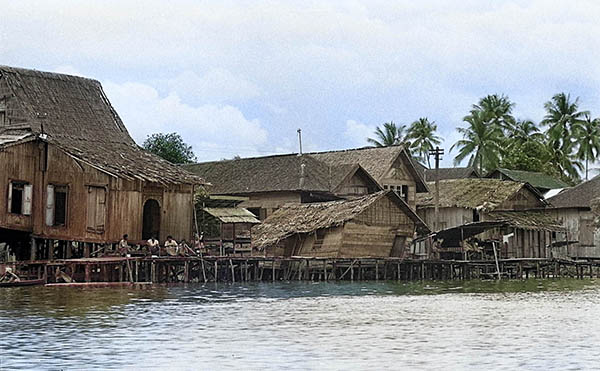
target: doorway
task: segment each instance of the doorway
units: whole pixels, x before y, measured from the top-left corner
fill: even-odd
[[[160,240],[160,220],[161,216],[160,209],[160,205],[158,201],[154,199],[149,199],[144,203],[143,214],[143,220],[142,239],[147,240],[154,236],[155,237]]]

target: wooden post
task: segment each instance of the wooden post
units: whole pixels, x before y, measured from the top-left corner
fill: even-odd
[[[375,261],[375,280],[378,281],[379,279],[379,262],[377,258]]]
[[[215,259],[214,266],[214,278],[215,282],[218,282],[218,259]]]
[[[184,264],[184,281],[185,283],[189,283],[190,278],[189,261],[186,260]]]
[[[151,263],[151,268],[150,281],[154,283],[156,283],[156,264],[154,260]]]
[[[91,268],[90,264],[85,263],[85,282],[91,282]]]
[[[204,260],[202,256],[201,257],[201,265],[203,277],[204,282],[206,283],[208,282],[207,280],[205,268]]]
[[[35,259],[36,261],[37,251],[37,242],[35,238],[31,236],[30,258],[30,260],[34,261]]]
[[[83,257],[86,258],[90,258],[90,243],[84,243],[83,246]]]
[[[272,263],[272,280],[274,283],[275,279],[275,261],[273,258]]]
[[[230,267],[231,268],[232,282],[236,283],[235,282],[235,275],[234,266],[232,260],[233,259],[229,259]]]
[[[323,268],[324,280],[327,281],[328,281],[327,272],[327,260],[323,260]]]
[[[400,263],[397,263],[397,281],[400,281],[401,279],[401,268],[400,270],[401,266]]]

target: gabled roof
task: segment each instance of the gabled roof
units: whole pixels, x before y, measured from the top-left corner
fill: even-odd
[[[536,189],[526,183],[484,178],[468,178],[466,179],[457,179],[443,180],[439,182],[440,203],[440,207],[454,207],[478,209],[489,211],[493,210],[518,193],[521,189],[525,188],[530,191],[543,203],[542,197]],[[434,207],[434,183],[430,184],[431,192],[417,195],[417,207],[421,208]]]
[[[301,191],[332,192],[347,178],[358,172],[366,176],[376,187],[381,188],[378,182],[398,157],[403,161],[416,180],[418,191],[428,191],[407,152],[400,146],[374,148],[373,147],[336,151],[306,153],[300,156],[296,154],[277,155],[229,160],[216,161],[185,165],[186,169],[205,178],[212,186],[209,190],[211,194],[243,194],[274,191]],[[304,164],[304,173],[301,171]]]
[[[0,79],[4,79],[13,96],[4,97],[19,113],[10,126],[0,127],[0,135],[20,135],[29,134],[33,140],[41,140],[55,145],[74,158],[112,176],[168,184],[196,184],[203,183],[201,178],[185,171],[179,167],[145,151],[135,144],[117,113],[111,105],[98,81],[81,77],[4,66],[0,66]]]
[[[380,181],[386,174],[386,173],[395,161],[399,158],[403,161],[409,171],[415,179],[417,186],[417,192],[428,192],[427,187],[412,158],[405,148],[400,145],[383,147],[367,147],[352,149],[333,151],[307,153],[311,156],[333,167],[339,166],[343,164],[348,164],[359,163],[375,180]]]
[[[549,175],[539,172],[534,172],[499,168],[487,174],[486,178],[494,178],[501,174],[513,181],[528,183],[534,187],[540,189],[547,189],[545,190],[565,188],[569,186],[566,183]]]
[[[281,191],[295,191],[299,190],[321,192],[329,192],[330,169],[324,164],[309,156],[285,155],[270,156],[218,161],[186,165],[184,167],[190,171],[201,175],[212,185],[209,189],[210,194],[245,194],[258,192]]]
[[[427,226],[413,210],[393,191],[379,191],[379,192],[351,200],[298,204],[286,204],[270,216],[260,225],[252,229],[253,238],[252,242],[254,247],[261,248],[273,245],[286,238],[296,234],[309,233],[320,229],[333,227],[341,225],[357,216],[383,197],[390,197],[416,225],[424,229],[428,230]]]
[[[474,178],[480,178],[478,172],[472,167],[455,167],[451,168],[427,169],[425,169],[425,181],[430,182],[437,180],[457,179]]]
[[[556,195],[547,199],[551,206],[558,208],[590,208],[591,202],[594,198],[600,197],[600,175],[599,175],[587,181],[583,182],[573,187],[565,189]]]

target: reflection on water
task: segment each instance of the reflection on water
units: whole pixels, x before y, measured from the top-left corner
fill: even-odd
[[[127,288],[91,288],[43,287],[0,289],[0,369],[82,369],[167,368],[182,369],[255,368],[288,369],[363,369],[368,368],[387,369],[483,369],[489,368],[564,369],[597,368],[600,364],[600,319],[600,285],[595,281],[559,280],[530,280],[526,281],[489,281],[409,283],[379,282],[342,283],[263,283],[239,285],[214,284],[178,286],[151,286]]]

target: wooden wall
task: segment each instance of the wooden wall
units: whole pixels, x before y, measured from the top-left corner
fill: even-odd
[[[441,230],[454,227],[473,222],[473,209],[459,208],[451,207],[453,208],[439,208],[439,214],[440,226],[437,228]],[[435,212],[434,208],[426,207],[428,208],[418,208],[417,213],[423,220],[426,224],[432,228],[435,226]]]
[[[157,198],[161,206],[161,239],[165,239],[168,233],[179,239],[192,237],[193,197],[191,186],[177,186],[167,189],[157,186],[149,187],[140,181],[131,181],[115,178],[71,157],[52,145],[32,142],[6,148],[0,152],[0,168],[7,170],[0,172],[0,228],[23,230],[44,238],[90,242],[114,242],[119,240],[123,234],[128,233],[131,240],[141,240],[143,207],[145,201],[150,198]],[[22,216],[9,214],[7,200],[8,185],[11,180],[25,181],[33,185],[32,216]],[[45,216],[47,201],[47,188],[49,184],[68,187],[66,224],[62,226],[47,226]],[[106,190],[105,217],[104,229],[100,231],[88,231],[88,186],[102,187]]]
[[[416,209],[416,182],[405,164],[399,156],[385,175],[377,181],[383,186],[397,186],[408,185],[408,190],[407,203],[414,209]]]

